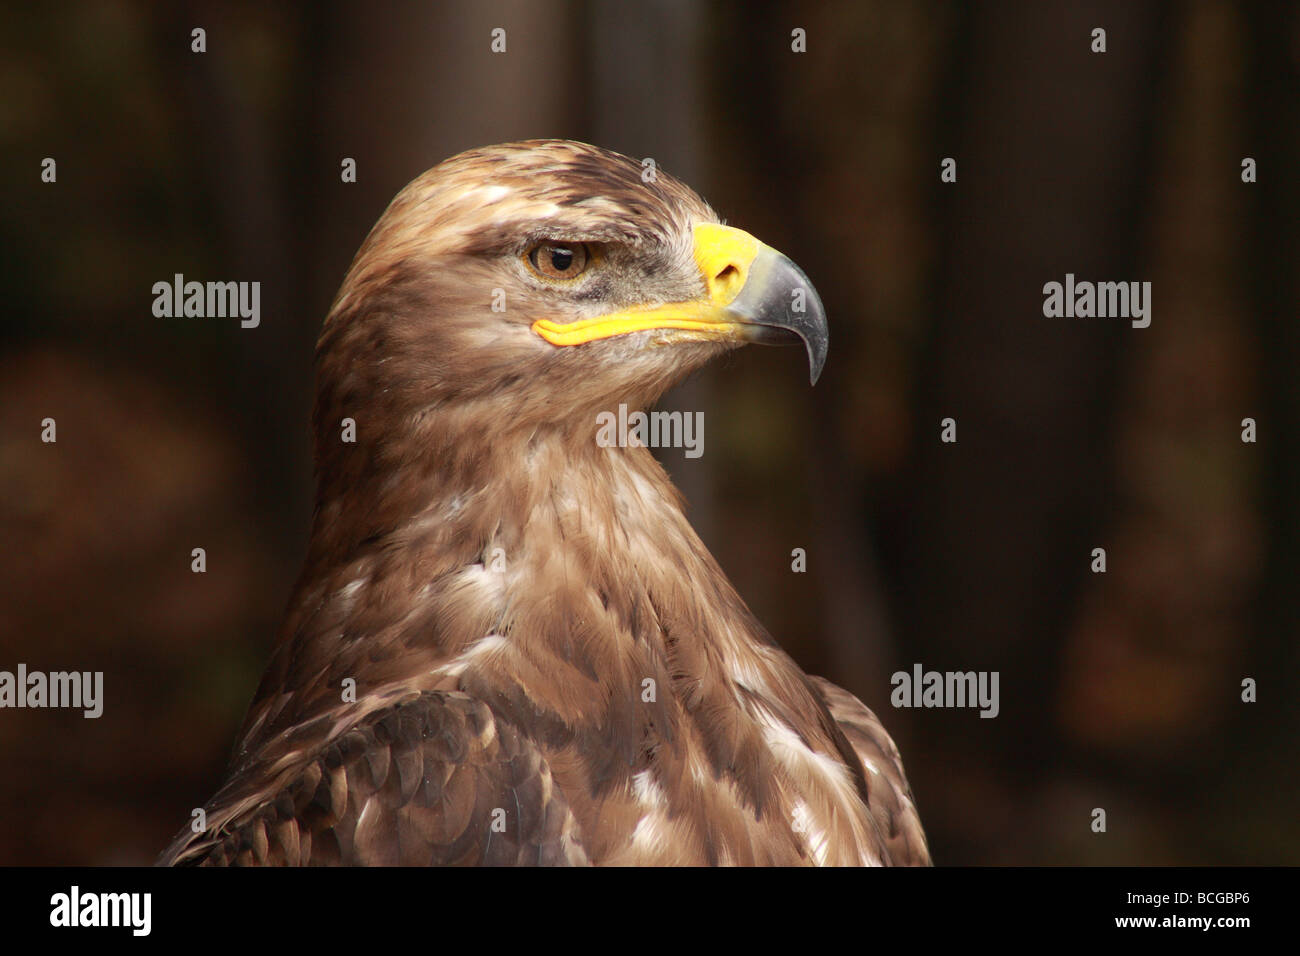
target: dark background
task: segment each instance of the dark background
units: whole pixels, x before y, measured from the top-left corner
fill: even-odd
[[[662,456],[690,498],[692,519],[751,606],[797,660],[860,694],[898,738],[938,863],[1299,863],[1296,579],[1300,566],[1297,222],[1300,218],[1300,10],[1292,3],[714,3],[644,0],[636,3],[78,3],[0,7],[0,275],[5,295],[0,382],[0,669],[104,670],[105,713],[0,710],[0,864],[147,863],[215,788],[304,552],[312,498],[308,437],[313,339],[353,253],[392,195],[420,171],[465,148],[530,137],[578,138],[655,161],[699,190],[725,218],[792,256],[814,280],[831,316],[831,358],[815,391],[796,351],[750,348],[696,377],[670,400],[706,414],[704,457]],[[889,674],[919,662],[928,669],[1000,671],[1001,715],[889,707]],[[244,331],[236,319],[155,319],[151,286],[180,272],[190,279],[262,282],[262,326]],[[1069,272],[1082,279],[1153,282],[1152,324],[1042,316],[1042,285]],[[941,445],[939,420],[957,419],[958,443]],[[40,420],[57,419],[58,444],[40,443]],[[1259,681],[1259,703],[1240,702],[1242,678]],[[340,183],[341,158],[356,158],[358,183]],[[940,183],[940,160],[957,158],[958,182]],[[207,548],[208,572],[190,572],[191,548]],[[1107,548],[1108,572],[1090,573],[1092,548]],[[808,549],[808,573],[790,572],[794,547]],[[1092,28],[1106,28],[1108,52],[1090,53]],[[1107,809],[1108,832],[1091,832],[1091,808]],[[57,159],[57,184],[39,181],[44,157]],[[507,29],[507,53],[490,52],[492,28]],[[190,52],[193,27],[207,29],[207,53]],[[1258,421],[1258,443],[1241,442],[1242,418]],[[791,29],[807,30],[807,53],[791,52]],[[1246,156],[1258,161],[1258,183],[1240,180]]]

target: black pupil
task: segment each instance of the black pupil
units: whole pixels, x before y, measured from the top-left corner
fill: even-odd
[[[552,268],[559,272],[567,271],[573,263],[574,255],[571,249],[560,247],[552,247],[550,254],[550,260]]]

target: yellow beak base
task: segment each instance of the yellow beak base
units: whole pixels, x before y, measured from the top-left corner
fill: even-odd
[[[549,319],[538,319],[531,327],[534,332],[554,346],[571,346],[620,335],[649,330],[677,330],[696,333],[709,338],[735,338],[739,336],[738,323],[726,310],[739,293],[748,279],[750,268],[763,246],[756,238],[741,230],[713,223],[700,223],[694,227],[694,258],[706,283],[707,295],[696,300],[625,311],[567,323],[559,323]]]

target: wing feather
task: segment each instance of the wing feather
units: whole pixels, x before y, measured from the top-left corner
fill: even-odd
[[[869,807],[893,865],[928,866],[932,863],[923,829],[917,812],[898,749],[880,721],[856,696],[820,677],[809,678],[821,693],[831,714],[863,764],[868,786]]]
[[[214,826],[204,833],[182,832],[159,860],[164,865],[373,865],[518,864],[579,865],[587,863],[572,813],[551,779],[546,758],[532,742],[502,721],[482,702],[455,692],[425,692],[373,713],[286,773],[278,762],[260,792],[248,781],[259,773],[254,765],[236,776],[205,811]]]

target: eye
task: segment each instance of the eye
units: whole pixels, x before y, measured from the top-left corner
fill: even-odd
[[[527,261],[535,271],[546,278],[564,280],[576,278],[585,271],[590,259],[588,250],[585,244],[559,241],[545,241],[531,248],[526,255]]]

